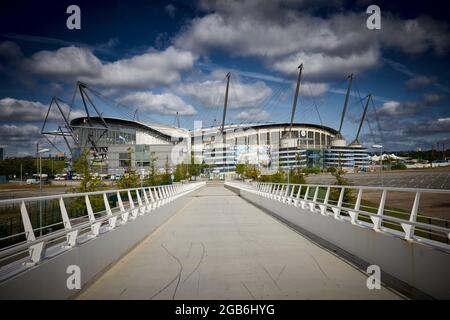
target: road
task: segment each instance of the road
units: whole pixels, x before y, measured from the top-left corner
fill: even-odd
[[[178,212],[167,222],[99,278],[77,298],[82,299],[399,299],[398,295],[383,287],[379,290],[368,290],[366,286],[367,275],[333,254],[317,245],[220,185],[209,185],[202,189]]]

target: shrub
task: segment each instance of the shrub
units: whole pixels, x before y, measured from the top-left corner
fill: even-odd
[[[403,163],[396,163],[390,167],[392,168],[390,169],[395,170],[402,170],[407,169],[406,165]]]

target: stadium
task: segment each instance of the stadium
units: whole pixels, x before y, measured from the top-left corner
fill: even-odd
[[[341,132],[347,108],[353,78],[350,74],[339,129],[311,123],[294,123],[294,117],[300,82],[302,66],[300,68],[290,122],[264,123],[226,124],[227,99],[230,74],[227,75],[227,82],[223,112],[222,126],[202,127],[189,130],[160,123],[146,123],[131,119],[103,116],[89,98],[87,91],[96,92],[82,83],[77,84],[81,97],[87,97],[83,101],[87,116],[74,118],[70,121],[66,121],[65,132],[59,126],[59,131],[43,132],[43,134],[63,136],[75,160],[83,150],[88,148],[96,171],[103,174],[122,175],[130,166],[144,174],[153,166],[159,170],[172,170],[177,164],[194,162],[208,165],[208,173],[221,178],[226,174],[233,174],[238,163],[257,165],[262,173],[269,174],[276,171],[302,167],[325,169],[329,167],[338,167],[348,171],[360,170],[370,165],[370,158],[366,148],[358,140],[371,95],[367,95],[367,103],[354,141],[348,144]],[[97,116],[91,116],[86,100],[91,103]],[[54,103],[61,109],[56,98]],[[68,136],[74,142],[68,143]]]

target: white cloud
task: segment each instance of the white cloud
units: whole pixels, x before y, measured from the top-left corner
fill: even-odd
[[[437,78],[425,76],[419,76],[421,75],[410,78],[405,84],[407,89],[410,90],[414,90],[423,88],[435,82]]]
[[[33,72],[37,74],[62,78],[79,77],[94,77],[100,74],[102,67],[101,61],[92,53],[90,49],[72,46],[61,48],[55,51],[40,51],[32,55],[26,62],[25,66]]]
[[[177,49],[173,47],[170,47],[160,52],[150,52],[127,59],[123,59],[112,63],[104,64],[101,73],[101,78],[91,80],[95,83],[108,86],[146,87],[158,84],[170,84],[180,79],[180,72],[191,69],[195,60],[195,56],[190,52]]]
[[[228,106],[231,108],[254,107],[261,103],[272,94],[272,89],[263,82],[259,81],[250,84],[242,83],[233,79],[230,85]],[[177,91],[192,98],[203,105],[205,107],[216,107],[222,103],[225,95],[225,84],[224,80],[207,80],[202,82],[196,82],[184,83],[177,86]],[[223,72],[216,72],[212,74],[212,78],[216,78],[218,73],[223,78]]]
[[[49,106],[37,101],[24,100],[7,97],[0,99],[0,112],[1,116],[0,121],[7,121],[12,122],[16,121],[25,122],[43,122],[47,113]],[[56,105],[53,105],[48,116],[48,121],[52,122],[62,122],[63,120],[62,116]],[[58,102],[66,118],[69,114],[70,107],[62,102]],[[72,110],[70,113],[70,118],[81,117],[85,115],[81,110]]]
[[[307,53],[301,52],[273,62],[272,67],[275,70],[287,74],[295,74],[299,62],[303,62],[305,67],[304,72],[310,80],[312,78],[317,79],[342,77],[351,73],[356,74],[376,66],[379,59],[379,51],[372,49],[370,49],[364,52],[350,54],[347,56],[333,56],[322,53]]]
[[[16,142],[25,142],[30,141],[30,139],[36,138],[40,137],[40,128],[37,126],[29,124],[21,125],[13,125],[5,124],[0,126],[0,136],[7,142],[6,145]]]
[[[416,114],[424,110],[437,104],[445,99],[446,97],[442,95],[436,94],[425,94],[422,100],[414,101],[410,101],[400,102],[392,100],[385,102],[382,106],[377,112],[378,115],[384,117],[393,117],[408,116]]]
[[[313,10],[308,9],[311,2],[272,1],[264,5],[252,0],[245,1],[202,2],[200,6],[208,12],[205,16],[194,19],[174,40],[176,46],[202,54],[219,49],[234,55],[259,57],[270,67],[285,74],[293,74],[301,61],[305,62],[305,75],[311,74],[318,78],[340,77],[351,72],[361,72],[378,65],[382,48],[391,48],[410,54],[417,54],[430,50],[440,53],[446,52],[450,45],[449,29],[447,24],[430,18],[420,17],[413,19],[401,19],[386,12],[383,16],[382,30],[374,32],[365,27],[367,16],[364,11],[331,14],[326,17],[313,15]],[[323,2],[314,4],[314,8],[326,6]],[[349,71],[349,66],[354,69]]]
[[[238,113],[235,117],[237,120],[244,121],[257,122],[267,120],[270,118],[270,113],[264,110],[261,110],[257,108],[253,108],[251,109],[245,110]]]
[[[0,105],[1,121],[43,121],[45,117],[48,107],[41,103],[40,102],[24,100],[16,99],[7,97],[7,98],[0,99]],[[49,116],[49,120],[54,120],[59,119],[56,112],[52,112]]]
[[[148,112],[152,113],[153,112],[164,115],[175,115],[177,111],[181,115],[193,115],[197,113],[197,112],[193,106],[186,103],[179,97],[170,93],[155,94],[151,92],[148,91],[144,92],[136,92],[130,93],[120,98],[119,101],[125,104],[128,104],[133,106],[139,108],[140,111]]]
[[[301,84],[301,85],[303,89],[301,89],[301,95],[307,96],[310,97],[315,97],[320,96],[327,92],[329,88],[328,84],[324,83],[319,83],[305,82]]]
[[[122,59],[112,62],[102,62],[94,55],[90,49],[71,46],[58,49],[55,51],[41,51],[36,53],[26,60],[24,65],[35,74],[72,81],[79,80],[95,85],[120,87],[139,88],[145,88],[157,85],[166,85],[174,82],[180,79],[182,72],[192,68],[196,57],[190,52],[172,47],[169,47],[163,51],[150,51],[130,58]]]
[[[422,136],[425,135],[444,134],[448,134],[450,131],[450,116],[445,118],[441,118],[423,121],[410,125],[409,128],[404,132],[408,135],[413,135],[417,136],[418,135]]]

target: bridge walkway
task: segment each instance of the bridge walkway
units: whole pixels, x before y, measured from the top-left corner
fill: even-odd
[[[394,292],[383,287],[379,290],[368,290],[366,286],[367,275],[325,249],[320,247],[219,184],[212,184],[191,195],[192,199],[167,222],[113,266],[80,294],[78,299],[397,299],[401,298]]]

